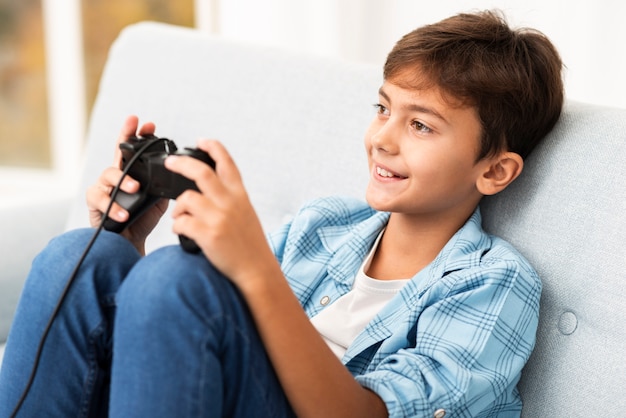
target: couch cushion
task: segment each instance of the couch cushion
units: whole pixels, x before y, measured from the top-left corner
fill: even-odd
[[[563,116],[555,129],[529,158],[521,178],[501,194],[483,201],[483,210],[486,228],[513,243],[538,270],[544,284],[537,347],[524,372],[521,388],[526,404],[523,416],[621,416],[626,408],[626,361],[626,273],[623,268],[626,257],[626,111],[576,103],[568,103]]]

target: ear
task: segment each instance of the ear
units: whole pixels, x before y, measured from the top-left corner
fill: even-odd
[[[484,195],[493,195],[503,190],[517,178],[522,172],[524,163],[522,158],[519,154],[512,152],[501,152],[497,156],[484,160],[485,167],[480,176],[477,178],[476,185],[479,192]]]

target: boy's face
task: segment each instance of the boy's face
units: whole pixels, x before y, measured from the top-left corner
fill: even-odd
[[[377,112],[365,136],[365,143],[370,171],[370,178],[366,193],[366,199],[372,207],[378,210],[416,215],[432,215],[439,216],[458,211],[468,212],[473,210],[480,200],[481,196],[476,187],[476,181],[483,168],[481,162],[476,162],[479,146],[481,128],[475,108],[446,102],[436,87],[419,90],[402,87],[405,83],[395,83],[393,79],[385,81],[379,91],[379,102]]]

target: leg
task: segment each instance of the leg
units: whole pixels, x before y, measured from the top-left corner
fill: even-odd
[[[111,328],[115,309],[114,296],[123,278],[140,257],[127,240],[117,234],[102,232],[86,258],[48,334],[34,382],[18,416],[42,416],[57,417],[106,415],[110,366]],[[8,339],[0,377],[0,417],[9,416],[23,391],[34,363],[35,354],[45,327],[78,260],[94,232],[90,228],[67,233],[53,240],[36,258],[25,284]]]
[[[110,413],[112,417],[149,417],[166,416],[189,417],[243,417],[256,416],[273,417],[294,416],[266,354],[244,300],[234,286],[211,266],[204,256],[185,253],[179,246],[163,248],[141,260],[130,273],[118,293],[118,311],[115,324]]]

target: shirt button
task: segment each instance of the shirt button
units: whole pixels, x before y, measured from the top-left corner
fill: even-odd
[[[443,409],[437,409],[434,413],[433,417],[436,418],[444,418],[446,414],[446,411]]]
[[[321,298],[320,303],[323,306],[327,306],[330,301],[330,297],[326,295]]]

